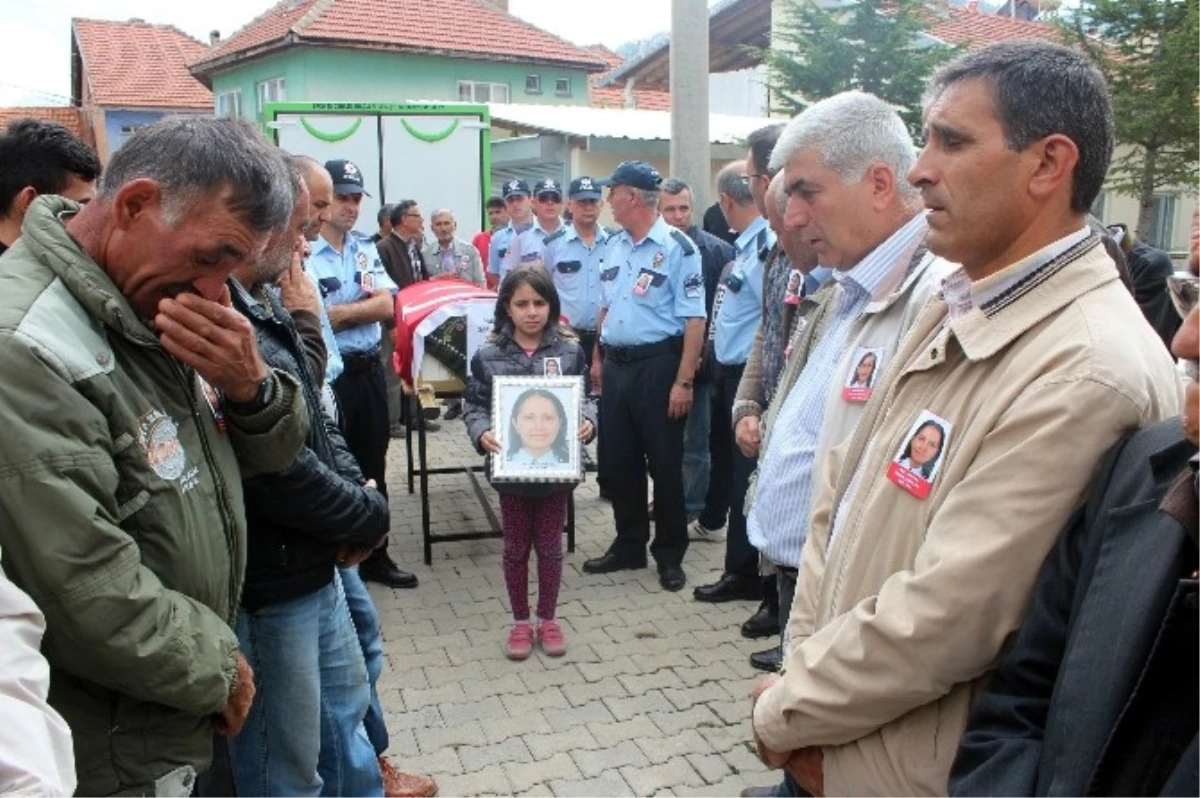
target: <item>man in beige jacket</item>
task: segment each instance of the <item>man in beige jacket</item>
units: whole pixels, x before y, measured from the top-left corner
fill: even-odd
[[[963,267],[950,275],[910,331],[878,380],[854,436],[827,456],[804,551],[783,677],[757,692],[752,722],[761,757],[769,764],[787,767],[803,788],[815,794],[942,794],[973,696],[1024,619],[1039,566],[1082,495],[1101,455],[1124,434],[1178,412],[1179,390],[1171,362],[1084,219],[1103,181],[1114,142],[1111,104],[1101,73],[1075,52],[1046,43],[1007,42],[961,56],[935,76],[924,108],[927,145],[909,175],[927,206],[929,250]]]

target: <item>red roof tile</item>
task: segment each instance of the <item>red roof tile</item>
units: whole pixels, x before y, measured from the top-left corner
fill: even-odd
[[[82,109],[72,106],[52,106],[50,107],[0,107],[0,135],[13,121],[30,118],[41,121],[57,123],[64,126],[74,135],[94,147],[94,140],[89,126],[85,124]]]
[[[598,87],[598,83],[605,77],[606,73],[589,76],[589,91],[590,105],[599,108],[626,108],[624,83],[602,88]],[[668,91],[634,89],[634,107],[643,110],[670,110],[670,95]],[[603,44],[595,44],[581,48],[606,61],[611,71],[622,66],[626,60]]]
[[[1050,25],[960,8],[952,7],[947,9],[949,17],[932,25],[926,32],[950,45],[965,45],[968,50],[974,50],[998,42],[1017,39],[1039,39],[1062,43],[1062,39],[1057,29]]]
[[[73,37],[82,59],[83,78],[87,83],[91,103],[104,107],[177,109],[184,110],[212,110],[212,93],[188,73],[187,64],[205,51],[208,47],[172,26],[150,24],[140,21],[122,22],[75,18],[72,22]]]
[[[581,48],[479,0],[284,0],[190,63],[194,73],[208,73],[216,63],[285,44],[285,38],[298,43],[338,44],[351,47],[378,48],[497,60],[560,64],[591,71],[602,71],[606,62]]]

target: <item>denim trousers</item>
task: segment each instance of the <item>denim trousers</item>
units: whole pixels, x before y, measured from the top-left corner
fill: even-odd
[[[710,473],[711,462],[709,438],[711,414],[712,383],[706,380],[694,385],[693,404],[687,416],[684,435],[683,475],[686,511],[689,517],[698,516],[704,508]]]
[[[389,748],[389,737],[377,689],[377,683],[383,668],[384,656],[378,615],[375,606],[359,573],[357,565],[340,571],[346,601],[359,641],[369,680],[370,702],[363,722],[368,736],[377,755],[381,755]]]
[[[362,725],[370,699],[366,668],[339,577],[335,572],[333,582],[310,594],[250,611],[240,610],[235,630],[243,653],[255,673],[256,695],[244,727],[231,744],[235,780],[239,796],[278,795],[301,796],[346,795],[382,796],[382,781],[375,753]]]

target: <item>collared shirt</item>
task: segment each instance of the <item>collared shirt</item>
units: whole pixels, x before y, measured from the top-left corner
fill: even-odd
[[[993,298],[1006,292],[1046,264],[1089,236],[1092,231],[1086,226],[1080,230],[1057,240],[997,273],[974,283],[961,267],[946,277],[942,288],[950,319],[955,320],[966,315],[972,310],[981,307]]]
[[[510,271],[519,266],[539,266],[544,264],[545,246],[545,240],[563,227],[560,218],[558,226],[549,231],[541,225],[540,221],[536,221],[531,228],[515,235],[508,245],[508,250],[501,265],[500,276],[504,276]]]
[[[714,303],[713,337],[717,362],[729,366],[743,364],[747,360],[762,313],[763,273],[765,254],[775,242],[774,233],[768,229],[766,219],[759,216],[737,238],[734,245],[735,258],[729,272],[720,283],[718,299]]]
[[[386,271],[375,247],[367,238],[352,232],[347,234],[342,253],[338,253],[323,236],[318,237],[307,264],[309,271],[316,280],[323,300],[327,307],[360,301],[367,298],[372,289],[388,289],[395,295],[398,288]],[[381,338],[381,327],[378,322],[354,326],[334,333],[336,349],[343,354],[368,353],[378,348]],[[364,278],[368,285],[364,289]]]
[[[562,466],[564,463],[551,449],[542,455],[536,457],[523,447],[507,459],[510,464],[531,468],[549,468]]]
[[[750,542],[775,564],[798,567],[809,523],[820,440],[831,387],[842,375],[837,373],[849,331],[875,295],[890,282],[897,259],[903,252],[915,248],[927,230],[924,216],[919,214],[878,246],[849,271],[832,273],[842,292],[827,322],[828,327],[805,364],[803,378],[798,380],[787,395],[773,426],[779,433],[761,457],[754,503],[748,518],[747,532]]]
[[[612,346],[631,346],[653,343],[681,335],[689,318],[705,319],[706,313],[701,260],[697,248],[685,234],[671,227],[659,216],[644,238],[635,243],[627,230],[622,230],[608,239],[606,259],[608,265],[601,274],[601,306],[607,310],[601,334],[602,343]]]
[[[562,313],[575,330],[594,331],[597,324],[601,298],[600,275],[604,266],[607,236],[603,229],[596,227],[594,240],[591,246],[587,245],[580,236],[574,224],[567,226],[548,238],[549,243],[545,245],[544,265],[551,274],[560,297]]]
[[[321,302],[318,310],[323,340],[327,353],[325,375],[325,384],[332,384],[342,373],[344,366],[324,302]],[[314,275],[310,272],[306,262],[304,270],[305,274],[319,291],[320,287]]]
[[[503,269],[503,264],[509,248],[515,236],[528,230],[533,226],[533,222],[517,225],[510,221],[507,225],[496,230],[493,234],[490,241],[487,268],[487,273],[503,277],[506,272]]]

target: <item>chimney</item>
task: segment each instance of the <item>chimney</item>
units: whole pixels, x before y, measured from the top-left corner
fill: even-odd
[[[485,3],[504,13],[509,13],[509,4],[508,0],[485,0]]]
[[[209,34],[209,40],[210,46],[215,46],[220,43],[221,39],[220,30],[212,30]]]

